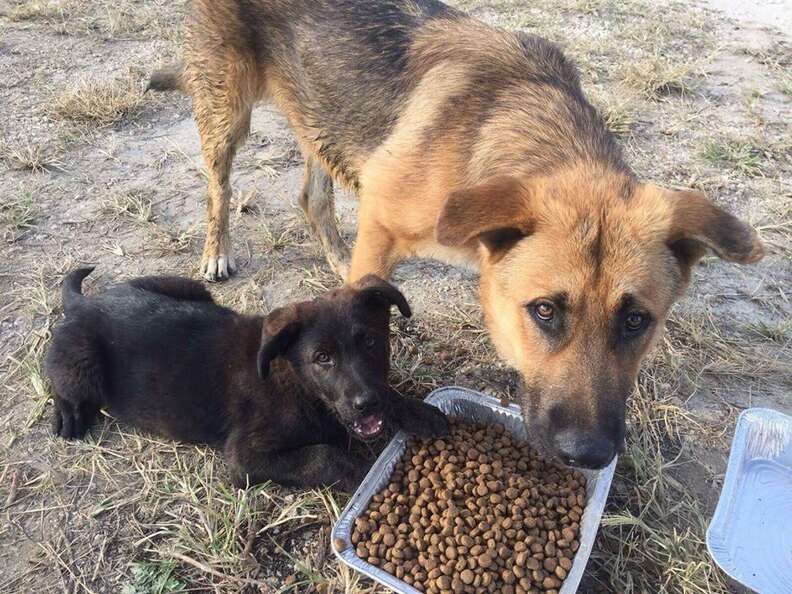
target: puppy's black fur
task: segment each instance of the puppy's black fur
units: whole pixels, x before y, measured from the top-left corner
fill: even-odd
[[[266,317],[240,315],[216,304],[201,283],[178,277],[148,277],[125,282],[93,297],[82,296],[81,284],[92,268],[74,270],[63,282],[64,319],[56,328],[46,359],[46,370],[53,383],[55,395],[54,432],[65,438],[82,438],[102,407],[120,420],[150,432],[186,442],[210,444],[224,450],[237,486],[272,480],[283,484],[307,487],[337,483],[346,490],[354,489],[367,469],[365,461],[346,452],[350,434],[362,440],[376,437],[387,423],[425,437],[448,432],[447,421],[440,411],[426,404],[400,396],[388,385],[390,306],[396,304],[403,315],[410,316],[409,304],[397,289],[374,275],[308,302],[295,303],[273,311]]]

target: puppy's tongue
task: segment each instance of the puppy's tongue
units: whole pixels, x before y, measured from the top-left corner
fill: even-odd
[[[353,423],[353,428],[356,433],[363,437],[367,438],[375,436],[382,430],[383,424],[383,420],[380,416],[371,414],[358,420]]]

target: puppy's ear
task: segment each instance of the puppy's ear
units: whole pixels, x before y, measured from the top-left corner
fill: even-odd
[[[505,176],[491,179],[480,185],[453,192],[446,199],[435,226],[435,237],[441,245],[452,247],[460,246],[476,240],[483,244],[491,255],[496,257],[503,253],[515,243],[532,232],[534,226],[530,190],[515,177]]]
[[[717,206],[701,192],[690,190],[675,191],[654,187],[652,191],[660,193],[670,206],[670,223],[666,243],[679,262],[685,273],[703,256],[707,247],[722,259],[742,264],[755,263],[765,255],[763,245],[756,232],[752,227]]]
[[[395,304],[404,317],[411,317],[411,309],[405,297],[396,287],[373,274],[370,274],[363,277],[353,285],[358,291],[358,296],[364,299],[375,299],[383,303],[389,307]]]
[[[265,319],[263,325],[261,343],[257,359],[257,368],[259,376],[262,380],[268,376],[272,360],[284,354],[299,333],[300,329],[299,311],[297,305],[290,305],[273,310]]]

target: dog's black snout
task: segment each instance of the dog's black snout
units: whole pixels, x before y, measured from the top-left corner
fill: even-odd
[[[599,469],[608,465],[614,457],[618,448],[618,444],[608,437],[594,433],[582,433],[571,429],[558,434],[555,439],[558,454],[567,465],[592,469]]]
[[[355,396],[352,401],[353,406],[355,410],[361,413],[367,412],[374,408],[376,402],[376,398],[373,394],[367,393],[362,393]]]

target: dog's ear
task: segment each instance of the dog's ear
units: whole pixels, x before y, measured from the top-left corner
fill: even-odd
[[[358,291],[357,295],[364,299],[374,299],[385,304],[388,308],[392,305],[396,305],[400,312],[405,317],[411,317],[411,309],[405,297],[396,287],[373,274],[370,274],[363,277],[354,284],[354,288]]]
[[[478,186],[452,192],[446,200],[436,223],[435,232],[436,239],[441,245],[453,247],[460,246],[475,240],[480,241],[492,255],[501,253],[532,232],[534,219],[530,202],[530,191],[516,177],[504,176],[491,179]]]
[[[298,335],[300,330],[299,310],[297,305],[289,305],[273,310],[264,321],[262,331],[262,337],[257,359],[257,368],[259,376],[262,380],[268,376],[272,360],[283,354]]]
[[[670,206],[670,222],[666,243],[686,273],[703,256],[707,247],[722,259],[742,264],[755,263],[765,255],[763,245],[756,232],[752,227],[714,204],[704,193],[692,190],[673,191],[654,187],[654,192],[660,192]]]

